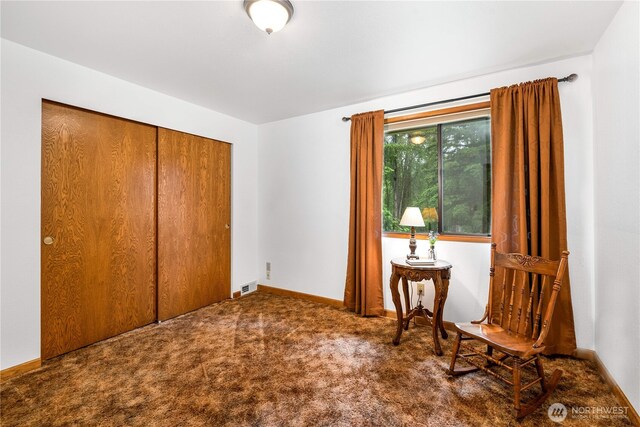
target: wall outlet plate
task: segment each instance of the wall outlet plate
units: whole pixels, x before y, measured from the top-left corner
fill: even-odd
[[[417,290],[418,294],[424,294],[424,283],[418,283],[417,286]]]

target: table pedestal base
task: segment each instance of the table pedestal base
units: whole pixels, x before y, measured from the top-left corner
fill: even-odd
[[[440,329],[440,332],[443,339],[447,339],[448,335],[442,323],[438,322],[437,323],[437,319],[434,320],[432,312],[421,304],[421,301],[419,305],[410,310],[407,314],[407,317],[403,320],[404,324],[404,331],[408,330],[410,322],[414,317],[421,317],[425,318],[428,323],[435,329],[434,333],[437,334],[437,329]],[[443,354],[439,340],[440,339],[435,339],[434,342],[435,352],[438,356]]]

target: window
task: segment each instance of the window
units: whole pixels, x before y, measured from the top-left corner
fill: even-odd
[[[410,229],[399,225],[400,219],[406,207],[415,205],[421,209],[425,220],[425,228],[416,232],[437,231],[444,235],[466,235],[489,236],[491,221],[490,210],[491,161],[490,142],[490,121],[487,109],[460,114],[436,117],[387,125],[384,144],[383,213],[383,231],[407,233]]]

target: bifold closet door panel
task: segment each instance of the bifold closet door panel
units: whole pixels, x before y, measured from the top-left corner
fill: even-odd
[[[185,133],[159,128],[158,133],[158,319],[165,320],[230,297],[230,170],[231,148],[229,144]]]
[[[47,359],[153,322],[156,318],[156,221],[155,217],[156,127],[58,104],[44,101],[42,105],[41,258],[41,357]]]

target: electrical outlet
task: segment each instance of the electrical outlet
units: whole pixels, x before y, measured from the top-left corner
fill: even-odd
[[[271,262],[266,262],[266,279],[269,280],[270,280],[271,274]]]
[[[424,295],[424,283],[418,283],[417,286],[417,290],[418,294]]]

